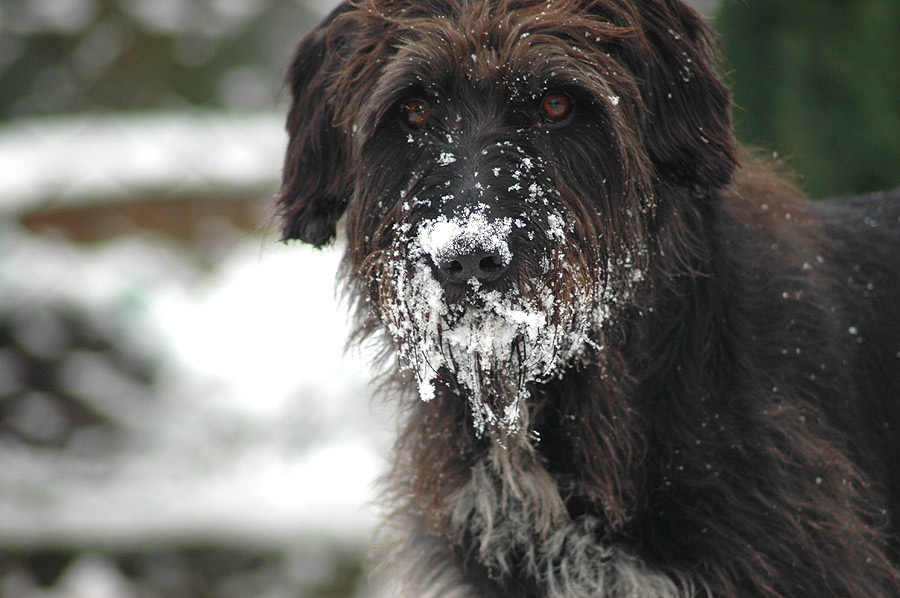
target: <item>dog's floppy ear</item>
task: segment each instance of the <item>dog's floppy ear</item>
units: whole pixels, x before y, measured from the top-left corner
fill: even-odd
[[[633,65],[641,80],[642,99],[649,114],[644,134],[648,149],[660,175],[670,181],[710,188],[721,188],[729,183],[735,168],[737,151],[731,128],[731,95],[717,72],[717,53],[714,35],[702,17],[680,0],[638,0],[642,32],[653,54],[649,62],[644,55]]]
[[[297,239],[321,247],[335,238],[337,221],[345,210],[352,186],[348,163],[348,139],[343,127],[337,123],[335,81],[342,67],[340,34],[333,29],[339,26],[341,15],[353,9],[349,2],[344,2],[299,43],[287,75],[292,99],[287,121],[289,139],[282,177],[282,185],[278,200],[279,213],[283,219],[282,240]]]

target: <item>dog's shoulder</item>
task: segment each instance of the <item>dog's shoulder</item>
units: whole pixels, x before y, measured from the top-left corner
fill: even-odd
[[[881,318],[893,318],[893,330],[884,332],[892,333],[900,346],[900,244],[900,189],[895,191],[861,196],[841,197],[815,202],[812,209],[819,220],[825,239],[824,248],[825,257],[830,263],[831,272],[851,306],[872,311]]]
[[[848,248],[857,247],[866,249],[863,261],[871,260],[873,256],[869,251],[883,245],[886,251],[891,246],[900,248],[900,189],[889,191],[857,196],[844,196],[813,202],[815,212],[819,214],[837,240],[842,241]],[[900,255],[895,255],[895,259],[900,259]]]
[[[835,292],[840,295],[849,323],[846,332],[850,343],[861,346],[866,357],[861,367],[872,368],[871,360],[879,362],[871,372],[875,379],[884,382],[893,380],[895,396],[900,396],[900,189],[892,191],[861,196],[841,197],[815,202],[813,209],[819,218],[828,242],[824,244],[825,256]]]

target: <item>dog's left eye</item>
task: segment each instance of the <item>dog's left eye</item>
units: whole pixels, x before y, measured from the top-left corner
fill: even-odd
[[[546,95],[543,99],[541,109],[544,116],[549,122],[557,122],[562,120],[568,116],[572,107],[572,102],[568,96],[559,92],[553,92]]]
[[[430,106],[425,100],[419,99],[413,99],[404,103],[401,107],[401,117],[404,123],[413,128],[418,129],[425,125],[429,118],[430,114]]]

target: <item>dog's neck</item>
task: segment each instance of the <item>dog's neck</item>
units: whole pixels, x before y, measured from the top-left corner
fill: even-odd
[[[535,538],[547,538],[566,521],[588,517],[594,526],[612,531],[624,525],[633,506],[638,465],[643,449],[639,424],[622,396],[621,359],[617,357],[615,366],[606,360],[572,366],[565,375],[533,387],[527,408],[528,427],[511,436],[498,429],[480,435],[473,429],[461,389],[439,388],[436,398],[427,403],[412,398],[410,415],[399,443],[394,475],[404,480],[400,493],[412,498],[416,510],[431,515],[430,528],[455,538],[503,519],[511,522],[519,517],[523,534],[526,526]]]

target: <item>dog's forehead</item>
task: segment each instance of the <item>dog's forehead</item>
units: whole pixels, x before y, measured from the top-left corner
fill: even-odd
[[[454,13],[393,19],[392,53],[378,57],[380,74],[365,103],[376,112],[416,88],[436,96],[452,95],[466,86],[477,92],[488,93],[500,91],[502,99],[536,99],[552,86],[578,84],[608,93],[608,81],[622,71],[621,66],[604,49],[605,43],[624,34],[622,25],[614,25],[597,16],[556,8],[556,4],[541,4],[542,11],[520,9],[500,12],[483,8],[490,3],[473,2],[471,10]]]
[[[392,19],[396,63],[413,70],[418,69],[423,77],[451,76],[479,81],[553,70],[561,62],[582,60],[596,67],[599,53],[601,58],[607,55],[600,50],[606,42],[632,35],[637,30],[630,19],[620,18],[618,25],[603,16],[586,10],[578,2],[517,3],[476,1],[461,3],[453,11],[420,12],[411,17],[397,16]]]
[[[507,90],[538,91],[551,73],[562,72],[562,68],[553,69],[553,64],[562,62],[563,55],[550,49],[542,53],[524,44],[515,46],[498,47],[487,44],[470,43],[471,40],[458,40],[459,43],[428,44],[415,42],[404,44],[393,59],[389,61],[384,70],[383,81],[395,87],[413,88],[418,87],[437,95],[441,95],[459,90],[465,86],[478,90],[501,87]]]

